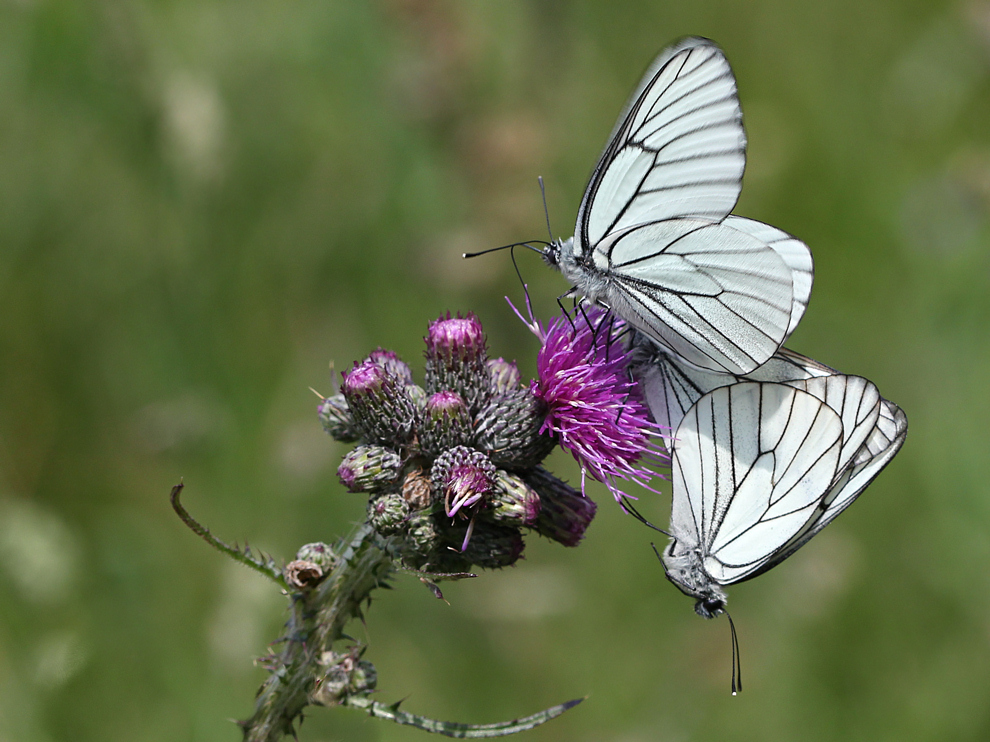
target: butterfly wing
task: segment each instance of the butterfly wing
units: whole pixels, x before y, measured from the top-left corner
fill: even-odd
[[[804,243],[780,229],[761,222],[734,215],[730,215],[723,220],[723,224],[753,236],[771,247],[783,261],[791,273],[793,296],[789,322],[785,339],[795,330],[808,305],[813,283],[814,269],[812,253]]]
[[[679,424],[672,452],[674,483],[671,529],[675,537],[694,540],[701,552],[705,571],[717,584],[732,584],[753,575],[805,530],[834,479],[842,445],[842,422],[838,414],[815,396],[786,384],[745,382],[720,387],[702,396]]]
[[[595,263],[607,278],[606,297],[610,308],[659,344],[695,366],[723,372],[746,373],[765,363],[780,346],[789,325],[793,301],[790,269],[772,248],[749,234],[718,223],[682,218],[647,224],[612,235],[595,248]]]
[[[855,500],[886,466],[903,445],[907,432],[907,419],[905,413],[897,406],[887,400],[880,399],[878,420],[863,445],[839,473],[822,502],[821,513],[806,525],[804,530],[796,535],[759,569],[748,575],[744,579],[754,577],[789,557],[827,525]]]
[[[708,39],[688,38],[661,52],[628,102],[597,165],[579,209],[576,236],[584,254],[608,235],[639,224],[681,217],[698,217],[717,222],[729,214],[738,199],[745,165],[745,136],[734,76],[721,50]]]
[[[673,433],[686,413],[697,400],[712,389],[743,381],[784,383],[795,382],[837,374],[835,370],[801,354],[782,348],[768,361],[748,375],[719,373],[693,367],[660,350],[652,341],[640,335],[633,341],[636,351],[632,371],[634,377],[639,380],[644,397],[658,426]]]

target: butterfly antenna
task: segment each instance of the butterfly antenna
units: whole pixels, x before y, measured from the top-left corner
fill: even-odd
[[[471,258],[506,249],[511,249],[515,247],[525,247],[537,253],[542,255],[543,251],[533,246],[528,242],[533,242],[548,245],[551,243],[541,240],[530,240],[532,241],[515,243],[496,247],[472,253],[463,253],[462,257],[466,259]]]
[[[736,628],[730,614],[723,608],[729,622],[730,628],[732,648],[732,669],[731,692],[733,696],[737,695],[742,692],[741,667],[741,661],[739,645]]]
[[[633,506],[628,497],[623,496],[620,503],[620,507],[635,518],[648,527],[669,537],[674,538],[670,533],[656,526],[649,521]],[[660,555],[655,546],[651,544],[657,554],[658,559],[660,559]]]
[[[550,223],[545,191],[545,185],[542,176],[538,176],[538,180],[540,187],[543,204],[545,213],[546,223],[551,242],[553,242],[554,239]]]

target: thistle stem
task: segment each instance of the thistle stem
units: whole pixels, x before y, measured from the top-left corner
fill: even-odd
[[[322,681],[327,669],[320,661],[337,640],[344,639],[343,628],[353,618],[361,617],[361,604],[369,598],[372,590],[383,585],[393,570],[392,559],[386,546],[369,526],[361,526],[343,549],[337,566],[313,591],[295,596],[292,613],[286,627],[286,641],[280,655],[268,659],[274,669],[259,691],[253,716],[241,724],[245,742],[275,742],[288,734],[293,734],[294,723],[305,707],[313,702],[312,694]]]
[[[260,559],[254,556],[247,546],[242,550],[228,545],[213,535],[208,528],[204,526],[192,517],[181,503],[180,494],[184,485],[181,481],[171,489],[170,500],[173,508],[181,520],[195,533],[201,537],[214,548],[238,562],[258,572],[279,585],[284,589],[289,589],[281,572],[270,559]]]
[[[368,690],[357,690],[345,683],[335,685],[342,667],[353,669],[360,652],[353,648],[349,654],[334,654],[333,649],[335,642],[350,639],[342,632],[350,620],[363,617],[361,608],[376,587],[386,587],[389,577],[397,570],[396,545],[378,534],[369,525],[363,525],[333,550],[338,558],[333,570],[314,588],[300,592],[290,591],[281,572],[270,559],[263,561],[244,551],[229,546],[215,537],[186,511],[179,499],[183,485],[179,483],[171,491],[171,502],[177,514],[190,529],[219,551],[265,575],[285,588],[291,599],[291,613],[285,628],[281,651],[260,660],[271,673],[257,694],[254,714],[247,720],[240,722],[245,742],[277,742],[287,735],[295,735],[296,722],[307,705],[342,706],[364,710],[371,716],[451,737],[468,739],[499,737],[530,729],[554,718],[584,700],[576,699],[523,718],[493,724],[477,725],[438,721],[399,710],[399,703],[388,705],[369,699]],[[475,576],[467,573],[441,575],[454,578]]]
[[[508,721],[482,725],[472,725],[463,723],[438,721],[399,710],[398,704],[388,705],[373,701],[366,697],[352,696],[347,699],[343,705],[364,710],[372,717],[390,720],[400,724],[412,726],[422,730],[454,738],[473,739],[500,737],[532,729],[562,714],[571,708],[582,702],[584,698],[577,699],[546,709],[533,715]]]

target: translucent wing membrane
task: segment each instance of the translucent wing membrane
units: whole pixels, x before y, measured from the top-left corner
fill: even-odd
[[[787,337],[795,330],[808,305],[812,288],[814,271],[812,253],[804,243],[780,229],[751,219],[730,215],[724,220],[723,224],[751,235],[771,247],[783,261],[790,272],[793,293],[789,324],[786,333]]]
[[[612,278],[608,305],[621,316],[680,357],[702,368],[741,373],[753,370],[772,356],[786,335],[792,311],[791,271],[775,250],[751,235],[724,225],[689,219],[679,219],[645,225],[625,232],[597,248],[604,253],[606,271]]]

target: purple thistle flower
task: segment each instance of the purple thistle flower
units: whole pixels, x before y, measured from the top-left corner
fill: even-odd
[[[452,469],[445,491],[445,512],[448,517],[454,517],[460,509],[466,510],[478,503],[491,492],[493,486],[490,478],[486,472],[470,464],[456,466]]]
[[[605,311],[597,307],[589,307],[572,317],[562,316],[553,320],[545,327],[531,318],[528,323],[516,309],[517,314],[541,340],[542,346],[538,354],[538,379],[531,382],[531,391],[546,404],[547,414],[541,430],[555,435],[561,446],[571,453],[585,472],[606,485],[618,501],[624,494],[616,485],[615,480],[624,479],[648,488],[648,481],[657,475],[651,466],[665,465],[669,459],[652,438],[659,432],[642,400],[638,386],[628,375],[628,352],[616,339],[625,327],[621,319],[606,316]]]

